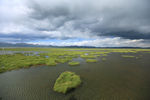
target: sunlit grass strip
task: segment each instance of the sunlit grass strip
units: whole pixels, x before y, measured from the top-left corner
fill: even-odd
[[[60,93],[66,94],[70,89],[78,87],[81,83],[81,81],[80,76],[77,75],[73,72],[66,71],[66,72],[61,73],[61,74],[57,79],[54,85],[54,86],[53,90]]]
[[[86,62],[97,62],[97,59],[86,59]]]
[[[72,66],[80,65],[80,62],[74,61],[67,63]]]
[[[82,58],[96,58],[96,56],[94,55],[83,55],[83,54],[79,56]]]
[[[122,57],[129,58],[134,58],[136,56],[126,55],[122,55]]]

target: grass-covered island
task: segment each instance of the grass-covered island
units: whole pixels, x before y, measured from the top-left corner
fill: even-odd
[[[74,61],[72,61],[68,63],[71,67],[72,66],[80,65],[80,62]]]
[[[61,74],[56,81],[54,85],[54,89],[53,87],[54,91],[61,93],[66,94],[70,89],[78,87],[81,83],[81,81],[80,76],[77,75],[73,72],[66,71],[66,72],[61,73]]]
[[[86,62],[97,62],[97,59],[86,59]]]

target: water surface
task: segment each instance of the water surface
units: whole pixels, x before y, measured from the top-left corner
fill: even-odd
[[[102,61],[100,56],[99,61],[100,62],[94,63],[86,63],[83,59],[79,58],[73,60],[80,61],[81,65],[75,67],[71,67],[66,64],[58,64],[57,66],[53,67],[44,66],[36,67],[32,67],[28,69],[21,69],[8,72],[7,72],[0,74],[0,98],[2,98],[2,100],[150,100],[150,95],[149,97],[150,91],[150,53],[143,53],[133,54],[139,57],[138,59],[134,58],[125,58],[121,57],[122,53],[113,53],[106,57],[106,61]],[[72,71],[81,76],[81,78],[83,82],[81,86],[76,89],[65,95],[58,93],[54,92],[53,90],[53,86],[55,81],[60,74],[61,73],[65,71]]]

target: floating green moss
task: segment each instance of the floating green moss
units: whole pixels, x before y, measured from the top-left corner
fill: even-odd
[[[80,62],[74,61],[67,63],[72,66],[79,65],[80,65]]]
[[[81,81],[80,76],[77,75],[73,72],[66,71],[66,72],[61,73],[61,74],[57,79],[54,85],[54,86],[53,90],[60,93],[66,94],[70,89],[78,87],[81,83]]]
[[[97,60],[95,59],[86,59],[86,62],[97,62]]]

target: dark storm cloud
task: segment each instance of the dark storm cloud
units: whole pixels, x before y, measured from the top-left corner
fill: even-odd
[[[53,8],[49,7],[51,6],[47,7],[43,7],[46,5],[41,5],[36,2],[31,2],[32,4],[28,7],[32,7],[30,8],[34,10],[32,14],[29,16],[38,20],[41,20],[46,18],[50,18],[62,16],[68,17],[66,16],[69,15],[69,11],[68,13],[69,8],[68,10],[67,7],[65,5],[57,6]]]
[[[0,14],[1,12],[0,21],[0,38],[12,38],[17,41],[18,38],[24,41],[36,40],[45,39],[58,39],[81,38],[93,38],[97,39],[98,37],[101,41],[103,40],[99,38],[103,38],[107,40],[107,37],[117,37],[117,40],[109,39],[111,41],[119,41],[119,39],[123,41],[136,40],[141,42],[146,41],[150,39],[150,14],[149,12],[150,8],[149,3],[150,5],[150,0],[72,0],[21,0],[23,1],[17,0],[13,0],[13,2],[9,2],[9,0],[0,0]],[[101,43],[100,41],[97,43]]]
[[[61,2],[58,0],[50,2],[47,0],[41,1],[35,0],[34,2],[30,2],[29,8],[33,10],[30,14],[30,18],[37,20],[41,20],[47,19],[47,23],[51,23],[54,27],[52,28],[48,26],[45,30],[54,30],[58,31],[59,27],[64,27],[64,23],[71,22],[72,28],[75,30],[79,30],[82,32],[86,32],[87,28],[89,30],[92,35],[103,36],[116,36],[124,38],[133,39],[150,39],[150,15],[149,11],[150,9],[150,5],[149,7],[150,1],[148,0],[100,0],[102,1],[96,0],[92,1],[86,0],[74,1],[70,2],[66,0],[61,1]],[[65,29],[63,30],[67,32],[67,29],[63,28]],[[38,26],[37,29],[39,29]]]
[[[149,33],[143,34],[138,32],[130,31],[124,31],[120,32],[116,32],[104,33],[100,35],[107,36],[111,36],[118,37],[122,37],[128,39],[150,39],[150,34]]]

